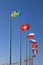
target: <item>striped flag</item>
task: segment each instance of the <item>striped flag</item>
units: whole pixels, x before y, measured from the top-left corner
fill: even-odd
[[[37,50],[33,49],[32,50],[32,58],[35,57],[36,57],[36,53],[34,52]]]
[[[32,56],[32,57],[36,57],[36,55],[38,52],[38,50],[31,50],[33,51]]]
[[[38,52],[38,50],[34,49],[32,49],[33,54],[37,54]]]
[[[21,32],[22,31],[30,29],[30,25],[28,24],[21,24],[20,27]]]
[[[38,50],[35,50],[34,53],[37,54],[38,52]]]
[[[33,44],[37,43],[37,41],[33,39],[28,40],[31,42],[29,43],[35,43]]]
[[[34,35],[34,33],[31,33],[27,35],[26,38],[34,38],[35,33]]]

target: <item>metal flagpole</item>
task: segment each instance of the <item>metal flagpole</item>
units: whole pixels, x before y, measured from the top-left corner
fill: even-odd
[[[31,62],[30,64],[33,65],[33,59],[32,57]],[[33,53],[32,50],[32,45],[31,47],[31,57]],[[32,43],[31,42],[31,44],[32,44]]]
[[[33,57],[32,59],[32,65],[33,65]]]
[[[31,47],[29,42],[29,58],[31,57]],[[29,59],[29,65],[31,65],[31,60]]]
[[[32,65],[33,65],[33,59],[32,57],[31,64]],[[31,51],[32,51],[32,50],[31,49]],[[33,53],[32,52],[32,54],[33,54]]]
[[[32,57],[32,53],[31,42],[29,45],[29,58]],[[33,58],[29,61],[29,65],[33,65]]]
[[[26,65],[27,65],[27,37],[26,39]]]
[[[21,29],[20,31],[20,65],[21,65]]]
[[[9,60],[10,64],[11,65],[11,55],[12,43],[12,26],[11,15],[11,11],[10,14],[10,41],[9,39],[10,43],[10,53],[9,51],[10,55],[10,62]]]

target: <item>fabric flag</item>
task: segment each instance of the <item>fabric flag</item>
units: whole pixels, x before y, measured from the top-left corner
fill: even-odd
[[[30,57],[29,60],[32,60],[32,57]]]
[[[38,50],[34,50],[34,53],[37,54],[38,52]]]
[[[36,53],[35,54],[35,50],[32,49],[32,57],[35,57]]]
[[[32,43],[32,48],[36,49],[38,46],[36,44]]]
[[[32,49],[32,53],[35,54],[39,53],[38,52],[38,50],[34,49]]]
[[[30,25],[28,24],[21,24],[20,27],[21,32],[22,31],[30,29]]]
[[[38,52],[38,50],[36,49],[32,49],[32,55],[35,55],[35,57]]]
[[[37,41],[33,39],[28,40],[31,42],[29,43],[35,43],[33,44],[37,43]]]
[[[20,11],[14,11],[11,15],[11,17],[16,17],[20,15],[21,14]]]
[[[34,35],[34,33],[31,33],[27,35],[26,38],[34,38],[35,33]]]
[[[34,49],[32,49],[32,57],[36,57],[36,55],[38,52],[38,50]]]
[[[34,54],[32,54],[32,58],[36,57],[36,55]]]

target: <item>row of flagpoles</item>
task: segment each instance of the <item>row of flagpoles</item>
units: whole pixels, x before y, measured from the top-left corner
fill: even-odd
[[[26,36],[27,39],[30,39],[31,47],[32,48],[32,56],[30,57],[30,52],[29,52],[29,58],[32,60],[33,60],[34,57],[36,56],[37,53],[38,53],[38,45],[36,44],[38,42],[35,40],[33,39],[35,34],[34,33],[31,33]],[[21,24],[20,29],[21,31],[28,30],[30,28],[30,25],[29,24]],[[26,43],[26,60],[27,60],[27,43]],[[31,51],[30,49],[30,44],[29,44],[29,51]],[[29,62],[29,65],[32,65],[30,64],[31,62]],[[20,54],[21,54],[21,50],[20,50]],[[20,65],[21,65],[21,61],[20,61]],[[21,46],[20,46],[20,49],[21,49]],[[21,55],[20,55],[20,58],[21,58]],[[26,65],[27,65],[27,62],[26,62]],[[21,42],[20,43],[21,44]],[[33,63],[33,61],[32,62]],[[21,37],[21,36],[20,37]],[[20,59],[21,60],[21,59]],[[33,64],[32,64],[33,65]]]
[[[35,34],[34,33],[30,33],[30,34],[26,36],[26,39],[29,39],[31,44],[32,52],[32,56],[30,58],[30,55],[28,60],[27,59],[27,42],[26,45],[26,60],[24,60],[24,63],[26,61],[26,65],[27,65],[27,61],[29,60],[32,60],[35,56],[36,58],[36,53],[38,53],[38,47],[36,43],[37,43],[37,41],[33,39]],[[11,52],[12,46],[12,24],[11,17],[16,17],[20,15],[20,13],[21,15],[20,10],[16,11],[15,11],[11,14],[10,12],[10,65],[11,65],[11,63],[12,57],[11,59],[12,50]],[[21,59],[21,41],[22,43],[21,38],[21,33],[22,35],[21,31],[28,30],[30,29],[30,24],[21,24],[20,27],[20,65],[21,65],[22,60]],[[30,63],[28,64],[30,65]],[[29,50],[30,50],[30,49],[29,48]],[[32,65],[33,65],[33,64],[32,63]]]

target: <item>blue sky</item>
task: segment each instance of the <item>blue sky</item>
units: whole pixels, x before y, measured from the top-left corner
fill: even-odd
[[[23,23],[29,23],[30,25],[30,29],[27,31],[22,32],[22,51],[23,49],[22,54],[22,59],[26,58],[25,57],[25,37],[28,33],[33,32],[35,33],[35,38],[33,38],[37,40],[37,41],[39,53],[37,55],[35,59],[34,57],[34,65],[43,65],[43,56],[42,58],[43,53],[42,48],[43,50],[43,0],[20,0],[22,1],[18,0],[0,0],[0,64],[9,62],[9,31],[10,17],[10,10],[12,13],[12,11],[20,9],[21,11],[21,15],[19,17],[15,18],[11,18],[12,20],[12,62],[20,61],[19,60],[19,49],[20,51],[19,47],[19,43],[20,45],[19,40],[20,40],[19,37],[20,30],[19,29],[20,26],[19,25]]]

